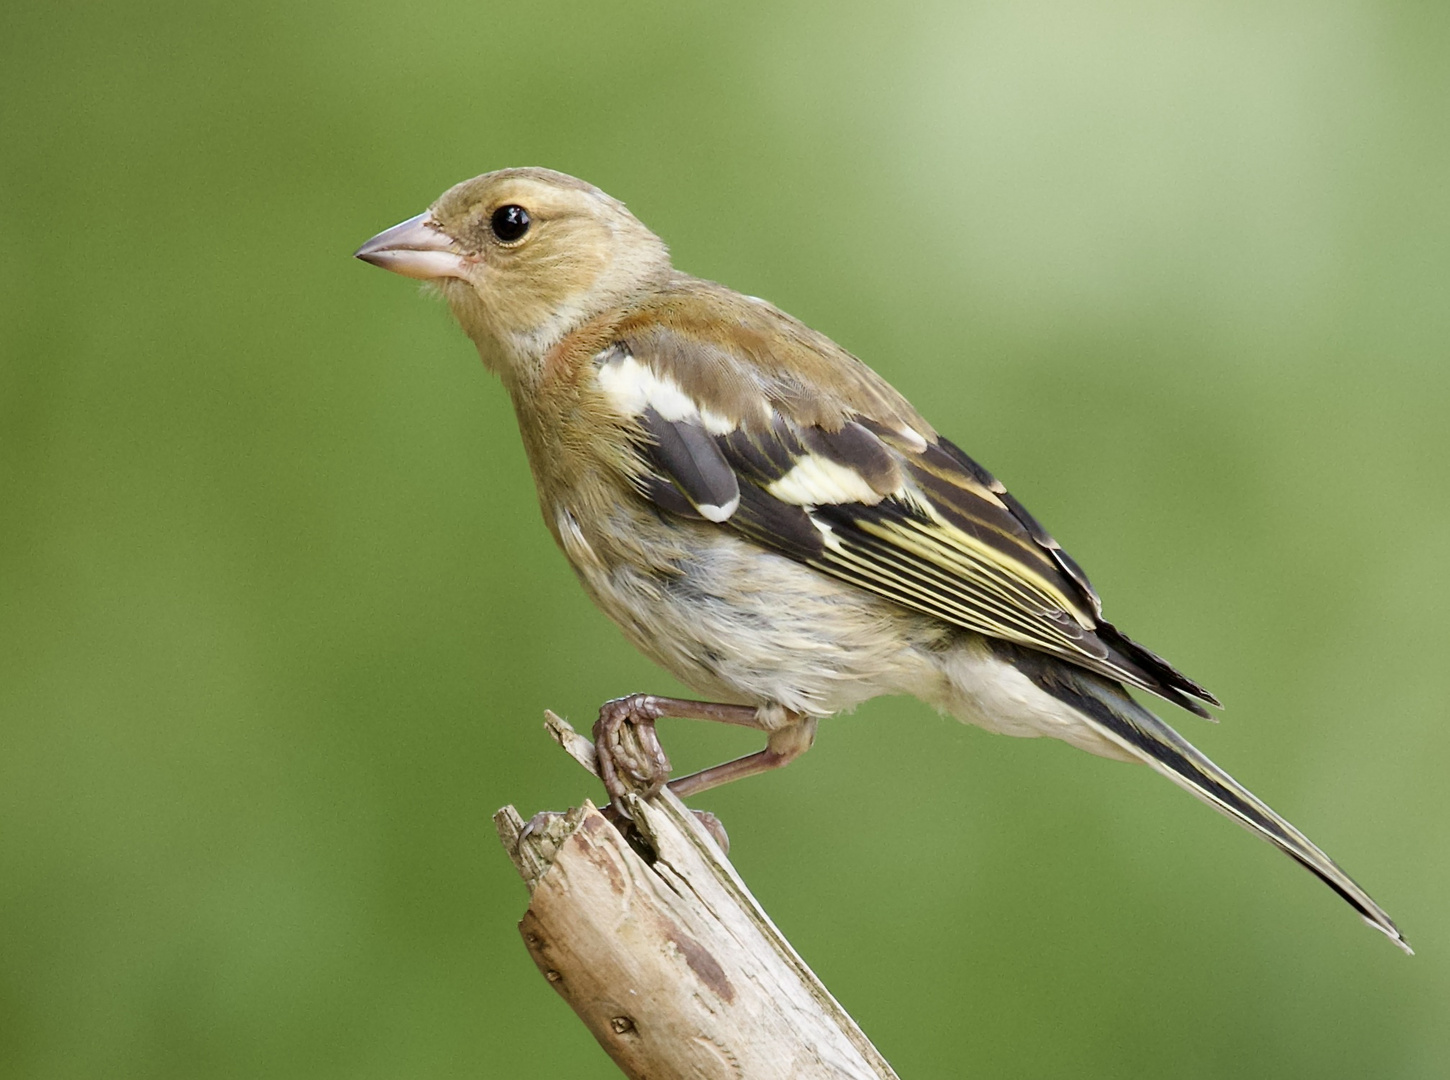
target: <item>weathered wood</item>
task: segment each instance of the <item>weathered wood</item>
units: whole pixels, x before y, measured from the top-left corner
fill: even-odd
[[[896,1074],[779,932],[740,879],[709,832],[668,790],[647,800],[630,796],[626,805],[638,832],[632,844],[591,802],[561,814],[541,814],[526,824],[511,805],[494,815],[500,838],[532,893],[520,930],[538,968],[630,1078],[722,1080],[893,1079]],[[593,744],[551,713],[546,715],[550,732],[570,754],[593,772]]]

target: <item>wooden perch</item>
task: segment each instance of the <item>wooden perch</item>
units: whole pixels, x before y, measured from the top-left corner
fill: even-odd
[[[512,805],[494,815],[500,838],[532,894],[519,930],[539,969],[629,1078],[725,1080],[895,1079],[894,1071],[791,947],[751,895],[706,827],[668,790],[647,800],[631,796],[625,804],[639,834],[628,839],[590,802],[561,814],[540,814],[526,824]],[[593,773],[595,769],[593,744],[549,712],[545,724],[560,745]]]

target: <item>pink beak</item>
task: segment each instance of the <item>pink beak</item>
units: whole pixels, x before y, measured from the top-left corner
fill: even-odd
[[[425,280],[449,277],[468,279],[469,264],[463,256],[457,253],[455,241],[437,225],[429,212],[425,212],[379,233],[364,244],[354,254],[356,258],[407,277]]]

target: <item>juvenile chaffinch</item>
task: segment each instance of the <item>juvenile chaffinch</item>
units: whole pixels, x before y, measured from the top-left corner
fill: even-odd
[[[942,436],[890,385],[835,343],[764,301],[673,270],[666,246],[619,202],[587,183],[550,170],[525,168],[498,171],[459,183],[421,214],[373,237],[355,255],[377,266],[434,283],[513,401],[546,523],[589,595],[640,650],[712,701],[699,703],[639,694],[606,703],[595,727],[603,780],[615,799],[633,783],[658,789],[669,771],[652,723],[661,716],[709,719],[756,728],[768,735],[764,751],[670,782],[681,796],[788,763],[811,745],[820,719],[882,694],[909,694],[989,730],[1020,736],[1049,735],[1104,757],[1144,763],[1292,856],[1339,893],[1367,922],[1409,951],[1390,917],[1317,846],[1127,694],[1135,686],[1206,718],[1212,694],[1104,620],[1098,596],[1081,569],[996,478]],[[620,746],[624,724],[635,726],[645,757]]]

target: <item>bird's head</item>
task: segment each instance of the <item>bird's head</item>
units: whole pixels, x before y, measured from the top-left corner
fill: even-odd
[[[460,183],[441,195],[428,211],[380,233],[356,251],[357,259],[436,285],[487,364],[511,381],[527,374],[554,344],[575,328],[662,280],[671,272],[667,247],[618,201],[583,181],[544,168],[497,170]]]

